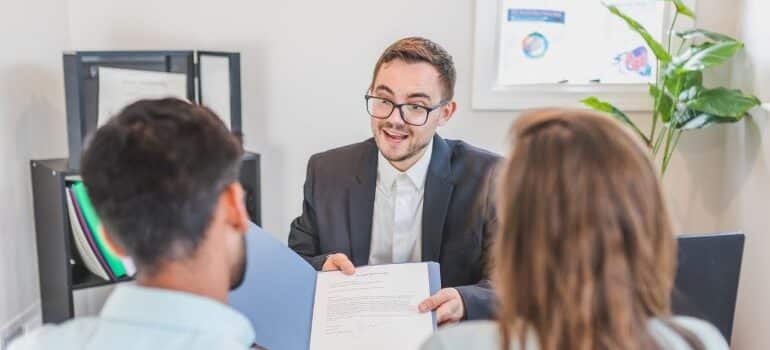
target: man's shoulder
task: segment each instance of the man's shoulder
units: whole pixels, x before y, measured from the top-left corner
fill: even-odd
[[[371,153],[376,154],[377,146],[373,139],[366,139],[368,140],[332,149],[318,153],[312,155],[308,161],[309,167],[316,169],[320,168],[325,169],[345,169],[359,162],[367,155]]]
[[[59,325],[44,325],[25,335],[10,344],[9,350],[22,350],[45,349],[80,349],[84,343],[89,339],[98,326],[98,321],[93,318],[80,318],[78,319],[69,321]]]
[[[500,161],[502,157],[495,153],[472,145],[464,141],[458,140],[454,140],[444,139],[451,151],[451,162],[454,172],[461,172],[463,176],[469,173],[474,174],[485,174],[492,170]]]
[[[69,350],[98,349],[145,349],[152,348],[193,350],[198,349],[244,349],[242,342],[225,333],[193,332],[184,328],[165,327],[161,325],[146,324],[105,319],[98,317],[81,317],[63,323],[59,325],[45,325],[33,331],[10,343],[9,350],[26,350],[59,349]]]
[[[502,157],[494,152],[475,146],[461,140],[457,140],[445,139],[445,141],[452,150],[454,158],[459,158],[477,160],[482,162],[493,163],[499,161]]]
[[[359,142],[335,148],[311,155],[311,159],[329,161],[329,160],[346,159],[353,157],[359,157],[377,148],[376,144],[372,138]]]

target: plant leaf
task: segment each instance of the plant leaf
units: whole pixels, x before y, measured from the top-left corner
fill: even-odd
[[[675,6],[678,13],[693,19],[695,19],[695,15],[693,11],[686,6],[682,0],[665,0],[672,2]]]
[[[639,23],[635,20],[620,11],[616,6],[605,4],[605,6],[609,9],[611,13],[623,19],[629,26],[633,30],[639,34],[643,38],[647,45],[661,62],[666,63],[670,62],[672,58],[671,56],[661,44],[653,38],[651,34]]]
[[[696,111],[709,114],[723,118],[742,118],[747,112],[761,103],[759,99],[752,95],[745,95],[739,90],[733,90],[721,87],[713,89],[705,89],[698,93],[697,97],[687,102],[687,107]]]
[[[713,42],[708,41],[696,45],[692,45],[684,52],[672,58],[671,62],[668,66],[665,73],[666,74],[681,68],[688,60],[696,54],[706,49],[715,45]]]
[[[673,100],[668,94],[664,93],[653,84],[649,84],[649,92],[652,97],[659,99],[657,103],[657,110],[661,118],[664,123],[668,123],[671,118],[671,113],[673,105]]]
[[[595,97],[591,96],[580,101],[588,107],[598,111],[610,114],[613,117],[623,123],[632,128],[637,135],[644,140],[647,145],[650,145],[650,141],[625,113],[624,113],[610,103],[602,101]]]
[[[743,43],[738,41],[728,41],[726,42],[721,42],[698,51],[686,60],[679,69],[681,71],[698,71],[724,63],[743,48]]]
[[[682,92],[690,89],[695,86],[697,90],[702,89],[703,73],[700,71],[680,72],[675,70],[664,75],[664,85],[668,93],[673,96],[678,96]]]
[[[680,128],[698,115],[699,113],[695,111],[686,108],[686,107],[676,109],[673,114],[672,119],[668,126],[672,128],[678,129]]]
[[[736,122],[742,119],[742,116],[736,119],[732,118],[724,118],[705,113],[693,113],[694,117],[690,119],[678,127],[679,129],[684,131],[691,130],[700,129],[716,124],[729,123]]]
[[[683,75],[682,88],[680,91],[694,87],[698,88],[698,90],[702,89],[703,85],[703,71],[692,71],[691,72],[687,72]]]
[[[705,38],[715,42],[736,41],[737,40],[729,36],[723,34],[702,29],[692,29],[682,32],[677,32],[676,35],[683,40],[691,40]]]

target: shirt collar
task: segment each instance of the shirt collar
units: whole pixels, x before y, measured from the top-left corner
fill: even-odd
[[[255,333],[250,323],[246,317],[228,306],[212,299],[188,293],[164,289],[146,287],[135,285],[119,285],[112,293],[102,309],[100,316],[105,319],[119,320],[151,325],[158,328],[173,329],[181,331],[217,334],[232,338],[244,344],[244,348],[250,347],[255,339]]]
[[[434,142],[432,138],[430,142],[426,147],[426,150],[420,159],[405,172],[402,172],[396,168],[386,159],[382,153],[378,151],[378,169],[377,173],[378,179],[387,189],[391,189],[398,176],[406,174],[413,184],[418,190],[422,190],[424,186],[432,156],[433,144]]]

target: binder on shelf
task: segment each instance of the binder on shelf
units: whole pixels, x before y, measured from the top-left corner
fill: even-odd
[[[100,264],[106,272],[109,277],[108,281],[115,281],[117,278],[109,267],[105,258],[101,251],[99,249],[92,232],[89,230],[84,216],[76,198],[70,187],[65,187],[66,195],[70,196],[77,218],[79,225],[89,243],[91,249],[99,260]]]
[[[72,235],[78,252],[87,269],[104,280],[110,281],[115,279],[100,252],[94,243],[93,239],[90,234],[90,232],[86,233],[86,226],[81,214],[75,204],[74,196],[69,188],[66,188],[66,196],[68,213]]]
[[[100,220],[97,215],[89,198],[85,187],[82,182],[76,182],[70,187],[85,218],[86,226],[92,235],[100,252],[103,255],[108,266],[115,278],[120,278],[129,275],[123,262],[119,256],[112,251],[107,243],[102,229]]]

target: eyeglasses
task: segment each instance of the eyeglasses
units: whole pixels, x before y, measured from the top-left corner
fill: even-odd
[[[429,114],[433,111],[447,104],[450,101],[443,101],[433,107],[428,107],[416,104],[396,104],[392,101],[387,99],[369,95],[365,95],[367,110],[371,117],[381,119],[385,119],[389,118],[395,109],[398,108],[402,120],[407,124],[414,126],[422,126],[426,124]]]

